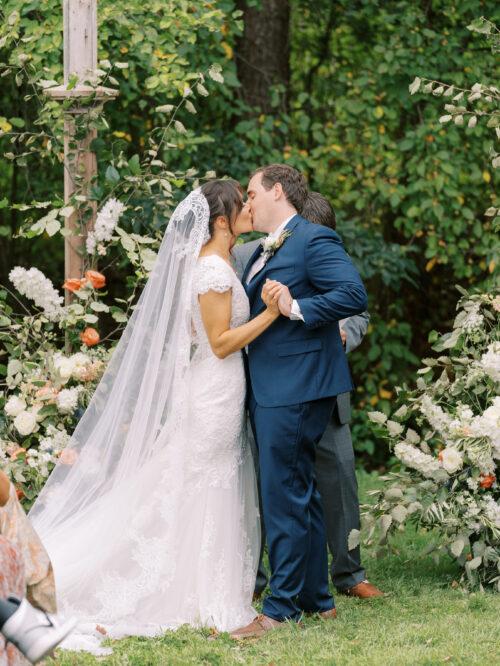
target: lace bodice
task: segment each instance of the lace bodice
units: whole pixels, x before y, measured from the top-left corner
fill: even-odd
[[[234,270],[218,255],[207,255],[199,258],[194,272],[192,295],[193,300],[192,315],[192,359],[197,361],[205,359],[213,355],[202,320],[198,296],[212,290],[221,293],[232,290],[232,310],[230,322],[230,327],[235,328],[247,322],[250,314],[249,303],[245,291]]]

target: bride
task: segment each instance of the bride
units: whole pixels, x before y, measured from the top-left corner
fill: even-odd
[[[168,225],[153,271],[88,408],[77,427],[62,460],[58,463],[29,515],[53,562],[61,611],[78,616],[78,628],[62,647],[103,654],[110,651],[100,646],[104,635],[115,638],[127,635],[155,635],[184,624],[230,631],[249,622],[257,615],[251,606],[259,549],[260,528],[253,462],[244,434],[245,377],[241,350],[279,317],[277,302],[280,286],[263,289],[265,309],[250,322],[247,296],[230,263],[230,251],[238,235],[252,229],[249,207],[243,203],[240,185],[233,180],[214,180],[193,191],[175,210]]]

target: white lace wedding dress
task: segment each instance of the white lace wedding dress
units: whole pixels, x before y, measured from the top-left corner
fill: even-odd
[[[93,506],[91,515],[74,527],[74,537],[61,544],[56,530],[46,536],[46,545],[53,560],[61,612],[78,616],[80,622],[73,635],[65,641],[62,648],[87,650],[96,654],[106,653],[101,644],[103,636],[95,627],[102,626],[110,637],[129,635],[155,635],[184,624],[196,627],[206,626],[229,631],[250,622],[256,614],[251,605],[259,548],[258,504],[252,457],[244,436],[245,376],[241,351],[221,360],[212,353],[202,322],[198,296],[210,290],[221,292],[232,290],[231,328],[245,323],[249,317],[249,305],[244,289],[230,266],[218,256],[199,257],[193,274],[191,320],[191,359],[189,367],[189,402],[187,416],[173,442],[166,437],[161,451],[131,475],[127,492],[113,493],[100,499],[103,514],[109,514],[109,501],[116,507],[112,541],[109,537],[110,524],[100,524],[99,507]]]

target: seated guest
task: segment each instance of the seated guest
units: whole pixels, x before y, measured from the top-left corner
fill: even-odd
[[[25,513],[18,499],[14,485],[9,480],[5,473],[0,470],[0,534],[17,547],[23,560],[26,585],[26,589],[21,596],[26,596],[33,606],[52,613],[56,612],[56,606],[55,583],[51,563],[46,551]]]
[[[0,664],[8,666],[16,666],[25,663],[19,652],[34,664],[46,656],[71,632],[74,625],[73,620],[60,625],[56,618],[36,608],[24,597],[28,591],[33,601],[39,606],[55,607],[55,590],[50,562],[42,545],[20,505],[14,487],[4,473],[0,470],[0,632],[5,640],[0,635]]]

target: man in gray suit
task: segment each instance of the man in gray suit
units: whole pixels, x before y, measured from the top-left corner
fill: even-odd
[[[338,395],[331,420],[323,437],[316,447],[316,475],[318,487],[323,503],[325,524],[329,549],[332,555],[331,575],[333,583],[339,592],[362,598],[382,596],[383,592],[367,581],[365,571],[361,565],[359,546],[349,551],[348,538],[352,529],[360,530],[360,517],[354,453],[349,425],[351,418],[350,393]],[[301,213],[309,221],[336,229],[335,214],[327,200],[318,193],[311,192]],[[343,342],[347,353],[358,347],[366,332],[369,321],[368,311],[339,322]],[[235,247],[232,252],[237,274],[241,277],[247,263],[260,241],[256,240]],[[258,597],[267,585],[267,575],[262,563],[262,555],[265,538],[263,540],[255,591]],[[258,454],[254,445],[254,455]]]

